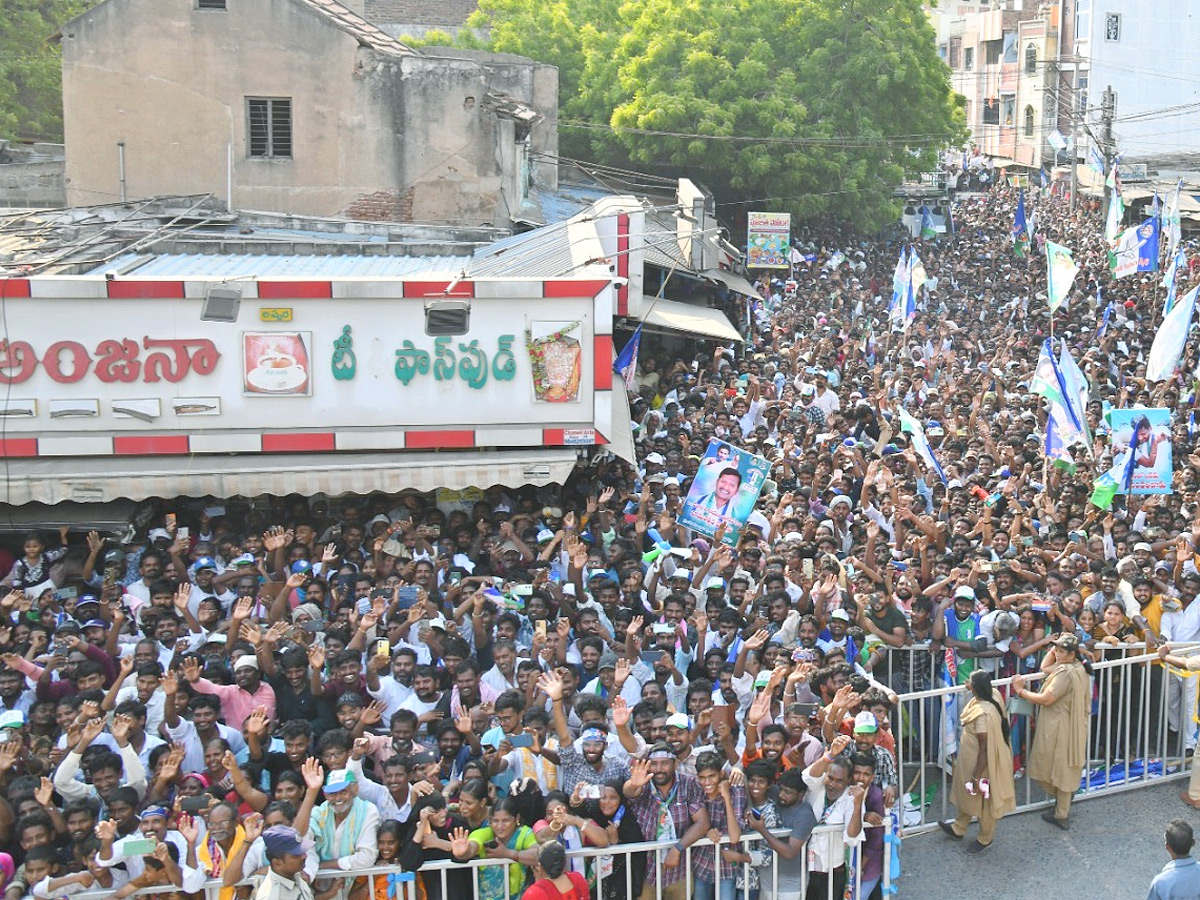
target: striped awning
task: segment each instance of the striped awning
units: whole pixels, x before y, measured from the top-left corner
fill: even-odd
[[[396,453],[262,454],[235,456],[121,457],[13,459],[6,461],[6,477],[0,485],[0,502],[19,506],[27,503],[104,502],[122,498],[142,500],[154,497],[227,497],[323,493],[332,496],[413,489],[423,492],[444,488],[538,485],[563,484],[575,466],[578,451],[571,448],[513,451],[461,451],[434,453]]]

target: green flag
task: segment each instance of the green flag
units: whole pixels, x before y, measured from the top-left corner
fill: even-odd
[[[1093,483],[1093,491],[1089,499],[1092,504],[1101,509],[1106,510],[1110,509],[1118,489],[1118,485],[1115,480],[1104,474]]]
[[[1074,262],[1070,250],[1051,241],[1045,241],[1047,260],[1048,290],[1048,302],[1052,316],[1067,297],[1079,268]]]

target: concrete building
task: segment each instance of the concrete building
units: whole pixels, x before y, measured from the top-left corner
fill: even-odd
[[[558,70],[520,57],[436,48],[417,51],[363,19],[364,0],[348,0],[358,11],[333,0],[106,0],[61,28],[67,203],[83,205],[163,195],[215,195],[233,208],[386,221],[508,226],[534,188],[556,188]]]
[[[1107,87],[1115,94],[1113,130],[1116,148],[1126,162],[1144,162],[1160,169],[1200,169],[1200,81],[1196,80],[1195,48],[1200,39],[1200,9],[1193,4],[1150,3],[1145,0],[1073,0],[1076,77],[1089,97],[1087,118],[1090,129],[1099,135],[1102,96]]]

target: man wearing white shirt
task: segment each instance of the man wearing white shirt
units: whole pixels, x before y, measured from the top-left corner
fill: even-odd
[[[1200,640],[1200,599],[1195,599],[1196,588],[1200,585],[1200,576],[1188,574],[1182,580],[1182,598],[1170,604],[1182,606],[1183,598],[1192,595],[1193,599],[1181,608],[1169,609],[1165,603],[1161,623],[1161,640],[1170,643],[1193,642]],[[1197,743],[1197,730],[1191,716],[1196,708],[1198,695],[1196,678],[1184,678],[1168,672],[1165,679],[1168,705],[1167,709],[1168,727],[1173,733],[1183,729],[1185,750],[1194,750]]]
[[[810,804],[817,819],[818,830],[813,833],[809,843],[809,874],[807,897],[841,897],[844,891],[846,878],[845,862],[847,845],[856,845],[864,839],[862,831],[852,838],[847,831],[854,811],[854,798],[846,790],[850,783],[852,770],[849,761],[842,755],[851,745],[851,737],[840,735],[834,739],[829,749],[802,773],[807,789],[805,801]],[[821,826],[841,826],[840,829],[821,830]],[[832,894],[828,893],[832,882]]]

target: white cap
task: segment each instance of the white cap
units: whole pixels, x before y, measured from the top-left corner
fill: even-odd
[[[705,583],[705,590],[716,589],[725,590],[725,583],[723,579],[718,577],[710,577]]]
[[[260,668],[257,656],[248,654],[237,658],[234,664],[234,670],[246,667],[254,668],[256,670]]]

